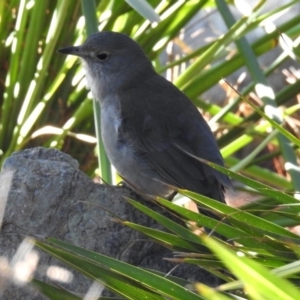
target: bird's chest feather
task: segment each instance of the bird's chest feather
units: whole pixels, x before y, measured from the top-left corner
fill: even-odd
[[[119,132],[121,124],[121,117],[120,112],[116,104],[112,103],[101,107],[101,132],[103,141],[107,151],[112,153],[116,151],[117,151],[118,137]]]
[[[108,156],[112,163],[121,174],[126,169],[129,167],[128,164],[132,164],[134,160],[133,158],[134,152],[130,141],[126,141],[122,140],[120,141],[121,137],[120,137],[122,122],[121,113],[119,108],[118,103],[112,101],[111,100],[109,104],[101,107],[101,132],[104,145]]]

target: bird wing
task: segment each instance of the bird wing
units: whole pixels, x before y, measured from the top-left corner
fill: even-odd
[[[197,160],[186,153],[187,152],[195,156],[223,165],[223,161],[215,140],[208,125],[196,108],[185,95],[169,82],[157,74],[155,77],[129,90],[123,92],[120,98],[122,123],[119,130],[120,140],[129,140],[133,142],[137,153],[147,160],[150,166],[159,173],[166,183],[177,187],[191,190],[205,195],[212,196],[212,184],[216,182],[219,186],[224,185],[230,185],[229,179],[224,175]]]

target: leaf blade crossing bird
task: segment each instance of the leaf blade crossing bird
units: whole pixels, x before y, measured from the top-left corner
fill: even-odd
[[[139,45],[125,34],[113,32],[100,32],[90,36],[82,46],[72,46],[60,49],[60,53],[78,56],[82,60],[86,74],[87,83],[95,100],[100,102],[101,112],[101,133],[105,149],[110,160],[118,172],[137,192],[155,196],[168,197],[173,194],[175,188],[187,189],[204,195],[224,203],[224,187],[231,187],[231,183],[228,177],[197,160],[185,152],[223,166],[223,160],[213,135],[208,125],[194,104],[175,86],[157,73]]]

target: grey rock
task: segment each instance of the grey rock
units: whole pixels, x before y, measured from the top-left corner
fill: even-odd
[[[171,251],[151,241],[142,234],[118,223],[112,219],[116,216],[123,220],[127,220],[152,228],[163,229],[160,225],[131,206],[123,197],[134,198],[159,212],[167,213],[153,203],[140,199],[127,188],[96,184],[82,172],[78,168],[78,163],[68,155],[55,149],[33,148],[15,153],[4,162],[0,176],[0,192],[3,181],[1,175],[14,171],[0,233],[0,255],[10,260],[25,237],[54,237],[102,254],[122,260],[131,264],[167,273],[176,265],[163,259],[167,257],[174,257]],[[181,265],[172,272],[172,275],[194,281],[199,281],[212,286],[218,285],[219,281],[213,276],[198,267],[187,265]],[[29,285],[20,287],[10,282],[6,282],[6,288],[1,296],[3,300],[20,299],[46,299]],[[44,272],[48,266],[63,264],[36,248],[41,258],[34,276],[48,282]],[[69,285],[63,285],[66,289],[79,294],[86,293],[92,281],[73,271],[75,278]],[[0,284],[2,279],[0,274]]]

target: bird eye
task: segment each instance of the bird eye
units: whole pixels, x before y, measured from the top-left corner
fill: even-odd
[[[108,58],[108,54],[104,52],[97,54],[96,56],[99,60],[104,61]]]

